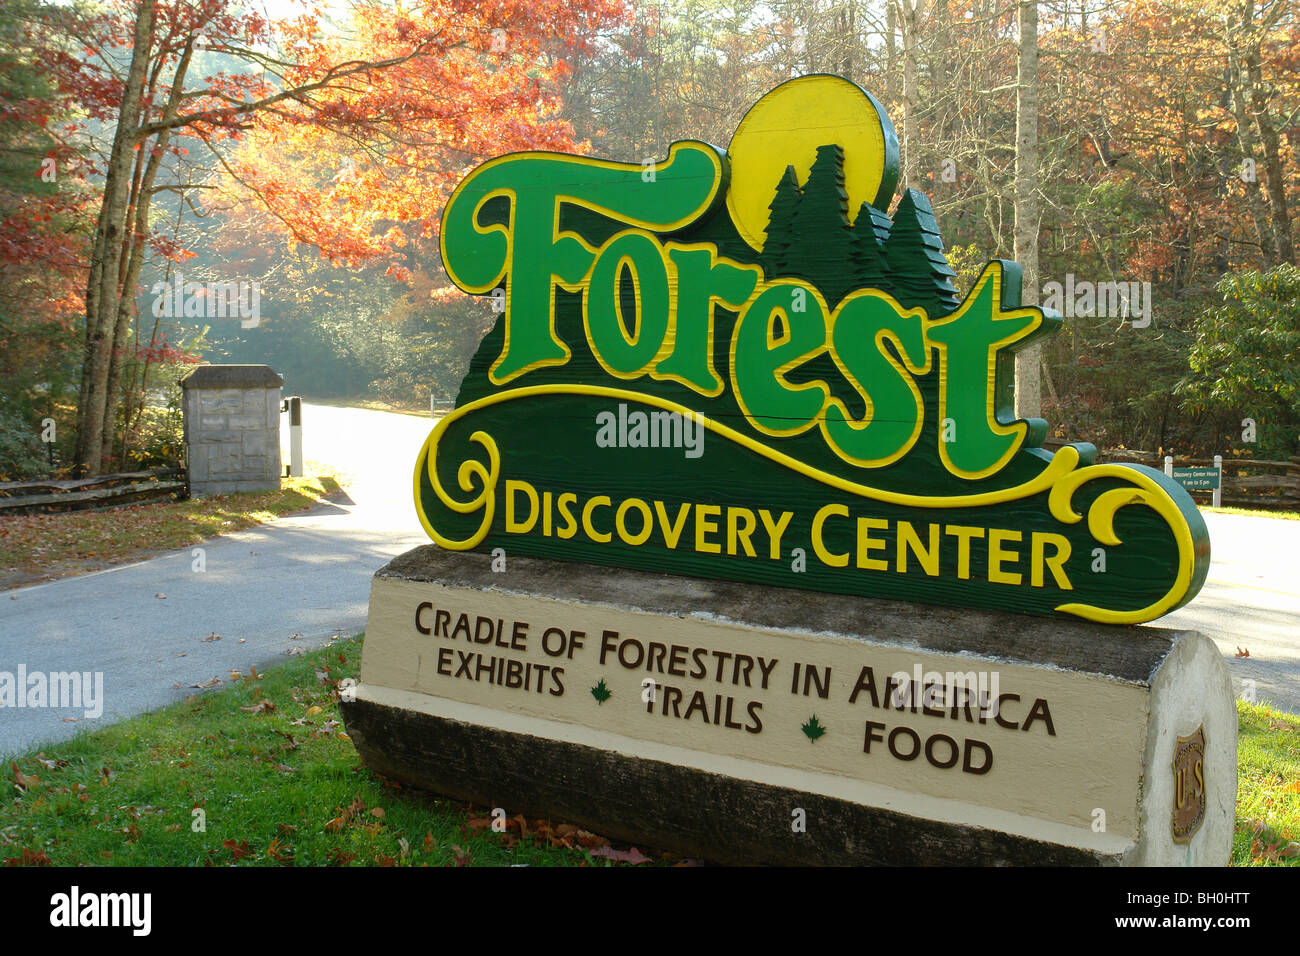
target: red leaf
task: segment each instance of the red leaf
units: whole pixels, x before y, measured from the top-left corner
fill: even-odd
[[[637,865],[649,861],[650,858],[642,854],[637,848],[633,847],[627,851],[617,850],[611,847],[599,847],[589,852],[594,857],[599,857],[608,859],[614,862],[619,862]]]

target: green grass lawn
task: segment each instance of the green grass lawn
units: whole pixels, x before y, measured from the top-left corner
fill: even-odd
[[[1300,865],[1300,718],[1274,710],[1266,706],[1239,701],[1238,781],[1237,821],[1232,861],[1236,865]]]
[[[0,589],[98,569],[142,558],[154,552],[186,547],[217,535],[240,530],[313,506],[340,491],[340,476],[333,470],[308,462],[304,477],[282,479],[280,490],[223,495],[181,501],[169,500],[136,504],[105,510],[0,517]]]
[[[365,769],[340,723],[337,682],[358,675],[361,640],[341,640],[260,674],[244,675],[239,683],[5,762],[13,796],[0,810],[0,856],[7,864],[136,865],[611,865],[609,841],[559,821],[508,819],[505,833],[493,832],[490,809],[472,809],[391,783]]]
[[[1201,506],[1201,510],[1212,513],[1220,513],[1285,519],[1290,520],[1300,520],[1300,512],[1283,510],[1253,509],[1238,507],[1226,507],[1214,508],[1207,505]]]
[[[613,865],[625,848],[613,849],[601,837],[560,821],[524,820],[507,807],[507,830],[494,832],[490,809],[467,807],[389,782],[363,767],[339,720],[338,681],[358,675],[361,638],[340,640],[260,674],[250,673],[232,685],[5,762],[13,796],[0,809],[0,859],[9,864],[98,865]],[[1232,858],[1233,865],[1298,865],[1300,856],[1300,719],[1262,706],[1238,703],[1240,720],[1238,819]],[[651,866],[681,862],[668,855],[656,855]]]

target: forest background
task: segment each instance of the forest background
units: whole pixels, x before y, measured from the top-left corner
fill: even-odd
[[[695,138],[725,147],[746,109],[779,82],[806,73],[837,73],[873,92],[894,119],[902,149],[903,183],[930,196],[962,294],[990,257],[1015,259],[1025,265],[1026,300],[1059,304],[1063,330],[1017,370],[1026,406],[1051,422],[1053,438],[1167,453],[1283,459],[1300,451],[1300,281],[1292,220],[1300,181],[1300,40],[1296,0],[1153,0],[1047,3],[1000,0],[775,0],[771,2],[548,0],[369,2],[99,0],[7,0],[0,9],[0,480],[171,464],[179,461],[179,379],[196,361],[267,363],[286,377],[285,394],[428,409],[430,399],[451,400],[477,343],[494,319],[489,302],[450,289],[438,257],[437,219],[454,183],[485,158],[525,148],[584,152],[635,163],[664,157],[672,141]],[[1085,294],[1110,282],[1132,291],[1127,307]],[[241,314],[216,314],[223,288],[240,296]]]

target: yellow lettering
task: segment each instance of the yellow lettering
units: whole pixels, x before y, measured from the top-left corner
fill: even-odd
[[[770,512],[765,509],[760,509],[759,515],[769,535],[770,544],[769,553],[771,560],[778,560],[781,556],[781,541],[784,532],[793,517],[793,512],[783,512],[779,522],[774,523]]]
[[[965,580],[970,578],[970,543],[972,538],[983,538],[985,529],[975,527],[965,526],[947,525],[944,533],[958,537],[958,578]]]
[[[756,557],[756,553],[750,541],[750,537],[756,526],[756,518],[753,512],[749,509],[741,507],[728,507],[727,512],[727,555],[736,555],[738,540],[748,557]]]
[[[704,535],[718,531],[718,524],[707,519],[721,515],[721,506],[696,504],[695,509],[695,550],[704,553],[721,553],[721,545],[715,542],[707,542]]]
[[[869,537],[871,529],[886,529],[889,524],[887,519],[859,517],[857,521],[857,567],[861,569],[874,570],[889,570],[889,565],[887,559],[871,558],[869,552],[887,547],[887,542],[883,539]]]
[[[557,529],[556,535],[563,539],[571,539],[576,533],[579,525],[570,509],[571,505],[577,502],[577,494],[566,492],[561,494],[557,500],[557,505],[562,517],[566,523],[563,527]]]
[[[1073,590],[1072,585],[1064,570],[1064,564],[1070,557],[1072,548],[1068,539],[1060,534],[1041,532],[1033,532],[1031,538],[1031,587],[1042,587],[1044,583],[1044,564],[1051,572],[1057,586],[1063,590]],[[1054,554],[1050,557],[1046,556],[1045,547],[1050,544],[1054,549]]]
[[[582,509],[582,522],[583,530],[591,540],[601,543],[606,543],[612,540],[612,533],[605,533],[597,532],[591,523],[591,513],[598,506],[611,506],[611,500],[608,496],[600,495],[588,500]]]
[[[686,503],[680,505],[675,523],[670,524],[664,505],[661,501],[655,500],[654,505],[666,545],[670,549],[676,548],[691,506]]]
[[[938,576],[940,555],[939,546],[939,526],[933,523],[929,525],[929,548],[925,548],[910,522],[899,521],[897,527],[897,547],[896,570],[901,573],[906,573],[908,564],[907,553],[909,548],[920,563],[922,568],[928,576]]]
[[[1022,540],[1022,532],[998,529],[989,529],[989,565],[988,578],[990,582],[1017,585],[1021,584],[1022,576],[1019,572],[1003,571],[1002,566],[1003,561],[1019,562],[1019,551],[1006,550],[1001,546],[1005,542],[1018,542]]]
[[[513,534],[527,534],[537,522],[539,503],[537,492],[529,483],[518,480],[508,479],[506,483],[506,532]],[[515,496],[516,491],[523,491],[528,499],[530,505],[528,518],[526,522],[516,521]]]
[[[644,543],[650,535],[653,527],[653,520],[649,506],[639,498],[629,498],[622,502],[616,513],[615,526],[621,540],[632,546],[638,546]],[[631,535],[626,528],[625,519],[627,512],[632,508],[638,509],[642,515],[642,530],[635,535]]]
[[[822,540],[822,529],[826,518],[833,514],[848,518],[849,511],[846,506],[838,504],[829,504],[818,510],[812,522],[811,537],[814,550],[819,559],[825,564],[832,567],[848,567],[849,559],[848,553],[840,555],[829,552],[825,547]]]

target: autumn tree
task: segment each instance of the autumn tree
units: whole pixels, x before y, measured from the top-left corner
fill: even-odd
[[[76,456],[79,467],[96,474],[111,460],[125,340],[142,268],[152,248],[151,214],[156,195],[171,191],[192,202],[194,190],[211,184],[180,180],[172,158],[197,147],[250,188],[267,187],[262,199],[294,237],[318,244],[337,242],[343,255],[367,255],[392,247],[392,235],[373,236],[369,225],[402,204],[397,192],[384,189],[392,204],[376,211],[363,231],[360,216],[322,217],[319,188],[243,177],[227,163],[230,144],[259,127],[306,134],[338,130],[355,137],[431,124],[448,130],[444,150],[486,154],[486,140],[507,130],[506,140],[532,140],[543,148],[567,142],[560,126],[534,123],[527,105],[544,99],[540,82],[522,62],[548,42],[559,46],[618,11],[608,0],[572,5],[555,0],[506,0],[486,8],[472,2],[419,2],[401,13],[377,4],[357,7],[352,36],[326,35],[320,9],[305,5],[302,15],[276,20],[214,0],[186,3],[163,0],[112,0],[100,13],[45,7],[45,22],[85,43],[86,57],[61,69],[57,80],[81,90],[84,108],[109,120],[112,136],[103,158],[103,197],[92,239],[85,302],[86,328]],[[203,76],[194,67],[199,54],[220,57],[220,67]],[[408,144],[412,152],[430,147],[428,140]],[[447,156],[421,156],[420,167]],[[455,176],[464,166],[453,163],[444,176]],[[419,210],[428,230],[428,208]]]

